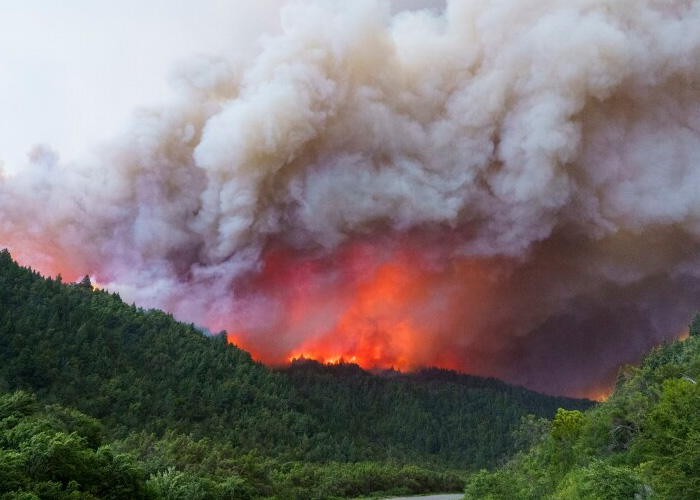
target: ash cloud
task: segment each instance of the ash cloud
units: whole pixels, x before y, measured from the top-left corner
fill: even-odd
[[[414,324],[424,325],[426,350],[415,362],[440,364],[500,377],[548,392],[582,394],[609,383],[620,362],[630,362],[658,341],[681,333],[700,297],[700,3],[686,0],[469,0],[430,4],[423,10],[397,12],[396,6],[372,0],[287,3],[279,12],[279,30],[258,39],[254,57],[237,57],[237,46],[224,54],[196,57],[177,67],[172,78],[180,96],[163,108],[138,111],[130,130],[88,160],[66,166],[45,146],[32,151],[30,167],[0,181],[0,242],[37,267],[52,272],[96,275],[100,282],[145,306],[166,308],[182,318],[218,329],[242,327],[244,344],[276,360],[283,350],[333,324],[350,294],[338,290],[389,260],[406,244],[420,255],[432,293],[426,303],[448,303],[449,311],[431,306],[416,308]],[[285,334],[284,313],[288,295],[261,282],[271,251],[293,252],[297,262],[315,262],[309,298],[334,304],[313,304],[308,326]],[[361,273],[338,268],[337,253],[359,243],[373,247]],[[464,261],[480,268],[479,273],[453,271]]]

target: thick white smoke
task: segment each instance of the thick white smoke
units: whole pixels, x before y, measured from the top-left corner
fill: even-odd
[[[327,1],[291,2],[280,10],[281,33],[261,38],[256,57],[241,63],[233,46],[230,53],[192,59],[179,67],[174,78],[180,99],[163,108],[138,112],[131,130],[91,161],[63,166],[48,147],[35,149],[31,169],[4,180],[0,188],[0,242],[50,268],[93,273],[131,301],[169,309],[184,319],[205,323],[257,325],[250,341],[282,332],[265,332],[263,319],[277,299],[245,293],[243,283],[263,269],[265,252],[274,247],[321,258],[354,241],[375,241],[378,248],[389,248],[392,234],[421,242],[444,276],[455,259],[481,262],[489,270],[492,299],[486,303],[472,291],[456,295],[484,306],[479,310],[465,303],[451,332],[436,331],[430,342],[446,345],[465,358],[464,369],[498,375],[548,391],[578,393],[608,380],[619,362],[630,361],[665,335],[678,334],[693,308],[700,306],[700,1],[681,0],[450,0],[444,9],[394,13],[390,5],[375,0]],[[324,274],[329,284],[338,279],[331,268]]]

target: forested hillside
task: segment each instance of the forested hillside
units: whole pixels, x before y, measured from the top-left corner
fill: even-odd
[[[456,474],[432,471],[413,466],[367,463],[342,464],[338,463],[316,464],[277,461],[254,454],[239,455],[228,444],[205,439],[196,441],[192,437],[170,433],[160,439],[144,434],[134,434],[124,441],[110,442],[100,422],[77,411],[58,405],[45,406],[38,403],[35,396],[24,392],[0,395],[0,499],[10,500],[252,500],[265,498],[283,500],[315,500],[356,497],[373,494],[415,494],[436,491],[455,491],[464,483]]]
[[[284,454],[294,451],[297,436],[311,433],[316,428],[309,418],[296,410],[293,388],[281,376],[252,361],[248,354],[227,343],[224,337],[207,337],[192,326],[178,323],[170,316],[155,310],[144,311],[125,304],[116,296],[84,286],[66,286],[58,279],[46,279],[15,264],[5,251],[0,256],[0,388],[6,391],[21,389],[35,392],[41,401],[71,406],[99,419],[117,436],[123,436],[131,430],[138,429],[162,435],[166,430],[191,433],[196,437],[209,436],[224,438],[242,449],[258,448]]]
[[[614,392],[608,401],[585,412],[559,410],[552,422],[532,420],[526,435],[533,445],[529,451],[519,454],[503,467],[493,472],[481,471],[468,481],[466,500],[695,500],[700,498],[700,364],[700,316],[695,316],[688,339],[661,346],[649,354],[639,366],[628,366],[621,369]]]
[[[561,407],[573,409],[589,407],[590,402],[546,396],[495,380],[471,376],[434,368],[404,375],[394,372],[384,372],[378,376],[368,373],[354,364],[324,365],[308,360],[298,360],[284,371],[302,399],[305,413],[324,423],[324,431],[340,438],[342,460],[376,457],[405,461],[416,454],[438,465],[471,467],[475,464],[494,464],[517,445],[512,436],[524,414],[552,415]],[[364,450],[374,450],[369,456],[362,456]]]
[[[16,264],[7,251],[0,251],[0,390],[6,410],[0,417],[0,460],[9,460],[12,477],[0,492],[32,491],[40,498],[230,498],[342,498],[382,492],[415,493],[460,489],[462,478],[446,470],[467,471],[494,464],[516,450],[512,434],[526,413],[549,418],[562,404],[570,409],[588,407],[590,402],[544,396],[497,381],[432,369],[406,376],[397,373],[371,374],[354,365],[325,366],[306,361],[275,372],[252,360],[248,354],[225,341],[225,335],[207,336],[192,325],[181,324],[163,312],[127,305],[116,295],[94,289],[88,284],[62,284],[60,277],[49,279]],[[110,470],[127,471],[135,489],[130,494],[107,496]],[[30,468],[37,459],[56,461],[56,470]],[[61,455],[65,452],[83,465],[63,467]],[[43,494],[44,483],[60,492]],[[75,490],[92,496],[64,496]],[[95,472],[90,478],[81,477],[81,470]]]

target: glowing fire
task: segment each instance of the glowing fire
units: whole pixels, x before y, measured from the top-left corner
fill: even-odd
[[[608,400],[612,393],[613,389],[608,387],[601,388],[597,388],[586,392],[581,396],[587,398],[593,401],[599,402],[603,402]]]
[[[329,254],[278,248],[269,249],[262,257],[261,269],[232,285],[232,306],[217,315],[215,308],[196,320],[214,331],[227,330],[230,342],[249,352],[256,359],[269,365],[284,365],[296,359],[313,359],[323,363],[355,363],[364,368],[397,369],[403,371],[432,366],[517,381],[504,363],[493,364],[494,356],[517,351],[518,346],[509,345],[517,336],[499,335],[499,309],[510,297],[500,278],[509,272],[508,263],[497,260],[462,257],[448,250],[450,244],[431,245],[418,237],[407,236],[390,240],[347,243]],[[58,253],[37,262],[41,270],[49,274],[63,273],[64,282],[74,282],[90,271],[93,288],[102,288],[90,267],[81,269],[76,256]],[[609,397],[609,388],[597,386],[575,394],[600,401]],[[22,263],[38,265],[30,249],[14,253]]]
[[[393,367],[399,369],[409,369],[415,365],[421,338],[425,338],[425,332],[415,319],[416,304],[426,302],[429,289],[423,269],[409,252],[377,258],[375,248],[364,245],[354,245],[344,249],[330,261],[326,259],[309,259],[284,251],[272,252],[266,256],[264,270],[248,285],[247,292],[273,298],[272,303],[276,305],[268,323],[241,329],[229,336],[230,340],[255,353],[261,353],[264,361],[278,363],[300,358],[313,359],[328,363],[343,361],[355,363],[367,368],[378,367]],[[335,269],[332,280],[328,281],[329,268]]]
[[[239,297],[254,297],[249,302],[255,306],[263,302],[269,306],[263,313],[251,314],[243,298],[235,325],[221,323],[222,328],[235,332],[229,335],[230,341],[251,352],[261,361],[272,364],[284,364],[296,359],[312,359],[326,363],[351,362],[366,368],[393,368],[406,371],[422,366],[437,365],[463,371],[469,369],[470,359],[467,344],[461,352],[447,346],[451,344],[445,341],[466,317],[473,317],[474,328],[482,328],[479,311],[495,299],[495,288],[485,263],[463,259],[450,261],[449,266],[439,265],[415,241],[403,240],[387,243],[354,243],[346,245],[330,256],[312,257],[286,249],[270,251],[264,256],[264,268],[237,291]]]
[[[340,317],[334,329],[321,337],[311,339],[303,344],[289,357],[306,357],[333,363],[342,359],[356,363],[364,367],[383,367],[392,366],[399,369],[410,369],[422,334],[406,315],[405,307],[424,292],[417,281],[407,270],[392,262],[380,267],[372,280],[357,287],[354,301]]]
[[[331,364],[331,365],[343,363],[353,363],[357,364],[358,360],[356,356],[352,356],[351,358],[347,359],[341,356],[333,356],[329,358],[321,357],[315,354],[311,353],[300,353],[298,354],[293,354],[288,358],[288,362],[291,363],[302,360],[315,360],[320,362],[324,364]]]

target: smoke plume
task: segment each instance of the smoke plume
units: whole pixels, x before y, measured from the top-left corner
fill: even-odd
[[[680,334],[700,300],[700,1],[682,0],[450,0],[444,8],[399,12],[376,0],[333,1],[290,2],[279,10],[279,30],[231,53],[191,58],[173,72],[178,98],[165,107],[139,111],[130,130],[87,160],[65,165],[47,145],[33,149],[29,168],[0,180],[0,243],[33,267],[70,278],[89,273],[109,289],[142,306],[165,308],[180,318],[230,332],[231,339],[272,364],[302,355],[408,369],[431,364],[499,377],[548,392],[591,395],[612,381],[619,363],[635,361],[650,346]]]

